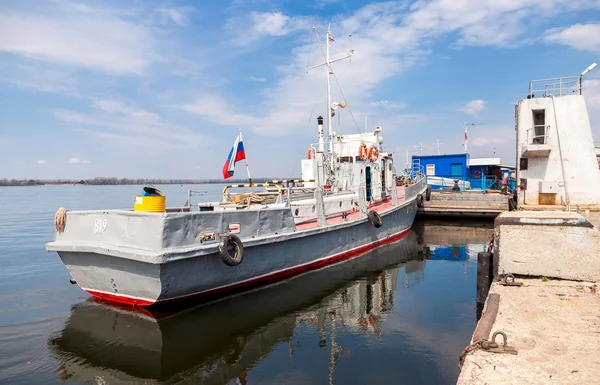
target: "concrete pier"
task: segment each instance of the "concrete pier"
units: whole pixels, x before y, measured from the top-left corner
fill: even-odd
[[[600,343],[600,288],[594,283],[583,282],[546,280],[539,278],[516,279],[524,284],[520,287],[502,286],[497,282],[492,284],[490,294],[496,293],[500,295],[499,311],[491,331],[501,330],[507,334],[509,345],[517,349],[518,355],[495,353],[477,350],[467,356],[457,384],[462,385],[485,384],[489,385],[528,384],[598,384],[600,376],[600,358],[598,354]]]
[[[494,192],[489,192],[485,194],[482,192],[445,192],[433,191],[431,195],[431,200],[425,202],[424,207],[419,209],[418,215],[430,217],[434,216],[441,217],[489,218],[494,218],[504,211],[508,211],[508,202],[509,196]]]
[[[500,214],[495,220],[494,247],[494,267],[495,281],[491,286],[484,314],[488,311],[491,295],[499,296],[497,315],[491,326],[491,332],[502,331],[508,336],[508,345],[516,349],[518,354],[494,353],[479,345],[466,355],[458,384],[588,384],[600,382],[600,357],[598,353],[600,341],[600,231],[585,218],[575,213],[561,212],[532,212],[520,211]],[[511,273],[521,285],[505,287],[499,279]],[[478,331],[485,327],[479,323]],[[496,342],[501,343],[501,337]]]

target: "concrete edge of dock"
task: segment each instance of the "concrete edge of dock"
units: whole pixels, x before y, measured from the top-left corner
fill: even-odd
[[[595,383],[600,376],[600,357],[597,353],[600,339],[600,231],[584,217],[576,213],[519,211],[503,213],[495,219],[493,258],[493,282],[490,287],[482,317],[465,353],[458,384],[574,384]],[[498,348],[488,343],[494,332],[506,333],[508,349],[503,348],[501,334],[497,335]],[[515,283],[510,285],[514,276]]]

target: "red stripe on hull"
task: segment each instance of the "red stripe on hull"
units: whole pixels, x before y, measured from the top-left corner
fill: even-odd
[[[122,303],[137,306],[149,306],[156,303],[155,301],[147,300],[145,299],[128,297],[117,294],[112,294],[103,292],[99,292],[94,290],[88,289],[84,289],[87,293],[95,297],[99,298],[103,300]]]
[[[95,291],[88,289],[84,290],[91,295],[109,301],[117,302],[137,306],[147,306],[201,297],[216,296],[221,294],[238,292],[250,289],[257,288],[316,269],[339,262],[357,257],[381,246],[395,242],[403,238],[409,233],[410,229],[404,231],[391,236],[346,252],[339,253],[327,258],[324,258],[313,262],[283,270],[242,282],[200,292],[178,297],[155,301],[139,298],[135,298],[116,294]]]

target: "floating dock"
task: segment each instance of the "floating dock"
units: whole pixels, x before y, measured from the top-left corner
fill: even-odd
[[[419,208],[418,215],[428,217],[454,217],[477,218],[489,218],[493,219],[503,212],[508,211],[508,201],[511,196],[489,191],[485,194],[480,191],[444,192],[436,191],[432,191],[430,201],[424,201],[424,207]]]

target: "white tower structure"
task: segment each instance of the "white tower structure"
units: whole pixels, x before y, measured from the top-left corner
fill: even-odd
[[[523,207],[547,205],[564,206],[569,210],[577,205],[600,205],[600,174],[585,99],[582,93],[582,76],[595,66],[591,65],[581,76],[538,80],[530,82],[527,99],[519,101],[516,107],[516,124],[518,204]]]

